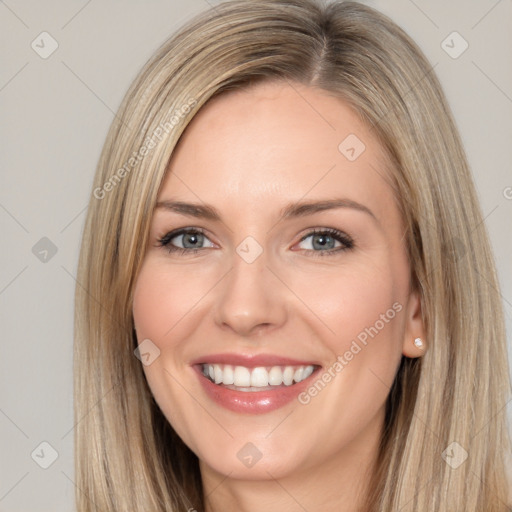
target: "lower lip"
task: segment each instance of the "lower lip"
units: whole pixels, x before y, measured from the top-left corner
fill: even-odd
[[[312,378],[318,373],[318,367],[307,379],[289,386],[280,386],[273,389],[261,391],[247,392],[233,390],[223,386],[217,385],[203,375],[202,370],[202,366],[199,365],[194,367],[199,377],[200,382],[209,398],[221,406],[229,410],[239,413],[260,414],[270,412],[280,408],[297,398],[298,395],[307,388]]]

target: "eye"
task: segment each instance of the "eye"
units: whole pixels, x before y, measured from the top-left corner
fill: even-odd
[[[354,243],[351,237],[344,233],[335,229],[329,228],[322,229],[315,229],[302,238],[299,243],[303,243],[311,238],[311,241],[304,245],[309,246],[302,249],[315,256],[324,256],[336,254],[354,247]],[[199,251],[215,245],[205,236],[204,231],[200,228],[183,228],[168,233],[158,240],[159,246],[165,247],[168,252],[178,254],[195,254]],[[209,245],[203,246],[205,241],[209,242]]]
[[[324,228],[322,229],[316,229],[309,233],[301,239],[301,243],[311,238],[311,241],[305,244],[305,245],[309,246],[304,249],[315,256],[322,256],[333,255],[352,248],[354,247],[354,243],[351,237],[340,231],[330,228]]]
[[[206,248],[201,246],[206,241],[210,241],[205,235],[202,229],[198,228],[183,228],[168,233],[158,240],[159,245],[166,248],[171,253],[183,254],[188,253],[196,253],[200,250]],[[180,246],[176,246],[174,241],[175,239]],[[212,245],[206,246],[209,247],[215,246],[210,242],[208,242]]]

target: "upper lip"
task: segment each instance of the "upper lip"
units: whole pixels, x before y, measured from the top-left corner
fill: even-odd
[[[223,353],[219,354],[213,354],[200,357],[191,362],[191,365],[206,364],[229,364],[235,366],[242,366],[250,368],[257,367],[286,366],[305,366],[312,365],[319,366],[319,364],[313,361],[299,360],[273,354],[255,354],[251,355],[230,353]]]

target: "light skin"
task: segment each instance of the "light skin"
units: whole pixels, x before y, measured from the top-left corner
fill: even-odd
[[[148,338],[160,349],[160,356],[143,369],[155,399],[173,428],[199,458],[206,499],[206,512],[278,510],[359,511],[374,464],[384,420],[385,403],[402,356],[419,357],[424,352],[412,343],[415,337],[424,337],[418,293],[411,288],[402,221],[384,164],[386,156],[371,132],[345,102],[317,88],[283,82],[269,82],[220,96],[206,105],[187,128],[174,155],[157,200],[213,205],[222,220],[197,218],[160,207],[154,213],[147,252],[134,291],[133,313],[139,342]],[[317,363],[326,371],[364,329],[374,325],[396,302],[402,307],[354,357],[306,406],[295,400],[274,411],[261,414],[242,414],[224,408],[207,397],[190,362],[215,353],[274,354]],[[324,201],[343,198],[348,206],[280,220],[281,209],[291,203]],[[170,232],[186,227],[203,229],[198,238],[176,235],[169,244],[190,251],[186,254],[171,253],[157,241]],[[365,144],[365,150],[352,162],[337,147],[351,133]],[[235,249],[250,235],[264,251],[250,264]],[[255,465],[247,468],[236,455],[249,442],[263,455]],[[345,234],[342,242],[334,235],[315,235],[310,232],[330,228]]]

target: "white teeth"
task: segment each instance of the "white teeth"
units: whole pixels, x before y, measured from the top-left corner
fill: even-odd
[[[245,367],[240,366],[236,366],[234,372],[234,380],[233,385],[241,387],[247,387],[251,386],[251,375],[249,369]],[[217,364],[213,366],[218,366]]]
[[[228,365],[226,365],[222,371],[223,376],[222,380],[223,384],[230,385],[234,384],[234,374],[232,366]]]
[[[288,386],[292,384],[293,382],[294,371],[292,367],[288,366],[284,369],[283,376],[283,383]]]
[[[314,367],[311,365],[305,367],[302,375],[301,380],[305,380],[307,378],[313,373]]]
[[[272,367],[268,375],[268,383],[275,386],[283,384],[282,383],[282,373],[283,373],[280,367]]]
[[[246,367],[217,364],[204,364],[202,370],[204,375],[216,384],[231,385],[242,388],[264,388],[270,386],[279,386],[283,384],[287,386],[303,381],[313,373],[314,369],[314,365],[300,366],[290,366],[256,367],[251,369]]]
[[[251,386],[256,387],[263,387],[268,386],[268,373],[264,367],[257,367],[252,370],[251,377]]]

